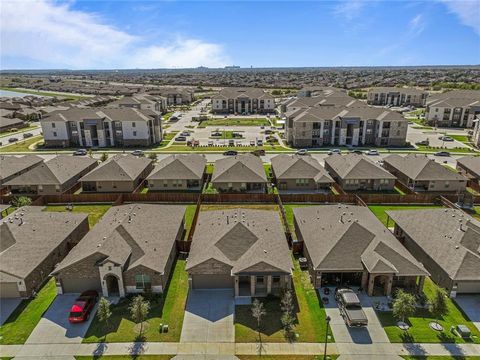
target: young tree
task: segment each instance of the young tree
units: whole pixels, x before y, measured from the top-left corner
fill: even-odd
[[[101,323],[105,323],[108,328],[109,325],[109,319],[112,315],[110,307],[110,303],[106,298],[102,297],[101,298],[99,302],[97,313],[98,318]]]
[[[261,318],[267,314],[266,310],[264,307],[263,303],[261,302],[257,299],[256,298],[253,302],[252,307],[252,315],[257,321],[257,326],[258,332],[260,332]]]
[[[148,158],[154,162],[157,161],[158,156],[157,155],[156,153],[150,153],[148,156]]]
[[[398,290],[398,292],[393,304],[393,313],[394,317],[398,318],[404,323],[406,318],[414,314],[416,309],[415,307],[416,301],[414,296],[402,290]]]
[[[28,206],[31,205],[32,201],[31,198],[25,196],[21,196],[19,197],[15,197],[11,202],[12,205],[17,208],[24,206]]]
[[[104,152],[105,153],[102,153],[100,160],[101,162],[105,162],[108,158],[108,154]]]
[[[93,150],[90,148],[88,151],[88,156],[91,158],[93,158]]]
[[[445,290],[439,287],[437,287],[435,291],[435,293],[433,297],[430,301],[429,309],[432,314],[434,315],[437,320],[438,321],[440,317],[442,317],[448,314],[447,297]]]
[[[129,309],[133,320],[136,324],[140,324],[140,336],[143,331],[143,323],[148,315],[150,309],[150,305],[148,301],[144,300],[143,296],[139,295],[133,298],[130,305]]]
[[[282,324],[286,333],[289,334],[293,329],[295,320],[294,313],[294,305],[293,296],[291,291],[287,290],[282,297],[280,305],[281,309],[283,313],[281,319]]]

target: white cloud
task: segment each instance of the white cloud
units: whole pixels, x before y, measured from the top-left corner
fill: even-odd
[[[47,0],[23,1],[2,0],[0,6],[0,32],[2,65],[5,58],[26,60],[30,63],[40,63],[59,68],[122,68],[145,67],[149,68],[170,67],[222,66],[229,63],[221,45],[187,37],[178,37],[170,41],[145,45],[145,40],[108,24],[96,14],[73,10],[69,4],[60,4]]]
[[[343,17],[348,20],[351,20],[360,15],[361,11],[366,4],[366,1],[358,0],[344,0],[334,7],[334,14],[338,16]]]
[[[480,0],[439,0],[446,5],[449,11],[457,15],[463,25],[473,28],[476,33],[480,36]]]
[[[425,28],[423,16],[422,14],[419,14],[410,20],[409,25],[409,31],[411,35],[416,36],[421,34]]]

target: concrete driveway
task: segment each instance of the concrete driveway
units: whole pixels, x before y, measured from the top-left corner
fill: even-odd
[[[20,303],[23,300],[20,298],[1,298],[0,301],[0,325],[3,325],[8,318]]]
[[[363,293],[359,295],[360,300],[364,311],[368,319],[368,326],[366,327],[352,328],[347,326],[342,316],[341,315],[334,297],[334,288],[331,288],[330,294],[327,296],[323,293],[323,289],[318,290],[321,298],[328,297],[329,301],[325,306],[326,313],[331,319],[330,324],[336,343],[343,343],[367,344],[378,343],[389,343],[388,337],[383,329],[372,305],[377,298],[368,297],[367,295]]]
[[[454,300],[473,323],[480,331],[480,295],[476,294],[477,295],[469,295],[466,294],[462,295],[458,295]]]
[[[58,295],[44,315],[27,340],[26,344],[66,343],[81,343],[96,312],[97,306],[92,310],[89,320],[83,323],[75,324],[70,324],[68,321],[68,317],[69,311],[78,294],[65,294],[63,295]]]
[[[225,342],[234,343],[234,303],[233,290],[190,290],[183,324],[180,342],[199,342],[203,343],[216,342]]]

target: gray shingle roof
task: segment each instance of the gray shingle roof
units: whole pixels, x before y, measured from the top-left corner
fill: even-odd
[[[345,106],[316,106],[305,109],[301,109],[292,114],[287,114],[290,116],[294,116],[293,120],[296,121],[310,122],[308,121],[316,122],[322,120],[341,120],[347,118],[354,118],[365,121],[370,120],[399,121],[407,121],[400,113],[380,108],[371,107],[366,105],[359,106],[355,105]]]
[[[125,155],[117,154],[104,162],[84,176],[78,181],[133,181],[137,179],[147,167],[151,165],[152,160],[144,157],[138,157],[128,154]]]
[[[112,121],[145,121],[150,120],[152,115],[157,115],[151,111],[132,108],[81,108],[73,107],[67,110],[61,110],[50,113],[51,115],[41,120],[48,121],[82,121],[87,119],[92,120],[108,119]]]
[[[20,126],[24,124],[24,121],[20,119],[16,118],[11,118],[3,117],[4,116],[0,117],[0,128],[12,126]]]
[[[234,99],[242,97],[254,98],[263,99],[274,99],[274,97],[266,92],[262,89],[258,88],[241,88],[233,87],[231,88],[222,88],[217,95],[213,96],[213,99],[221,98],[222,99]]]
[[[367,156],[356,154],[347,154],[345,155],[335,154],[325,158],[325,163],[329,165],[342,179],[396,179],[396,177],[383,168],[366,157]]]
[[[420,209],[418,210],[386,211],[389,217],[419,246],[454,280],[480,280],[480,222],[462,211],[454,209]]]
[[[294,214],[298,227],[315,269],[323,271],[363,271],[365,267],[370,273],[381,272],[393,273],[398,276],[416,276],[429,275],[423,267],[400,243],[392,234],[375,216],[367,207],[344,205],[324,205],[294,208]]]
[[[56,273],[81,261],[94,254],[100,255],[104,261],[111,261],[126,267],[124,271],[139,266],[144,266],[158,272],[163,273],[176,238],[184,218],[186,206],[178,205],[130,204],[110,208],[89,233],[71,251],[55,270]]]
[[[65,155],[61,155],[47,161],[16,177],[6,182],[5,185],[9,186],[14,185],[60,185],[67,182],[93,164],[97,163],[97,160],[87,157],[74,157]]]
[[[186,269],[191,269],[200,264],[212,259],[229,265],[233,274],[251,271],[259,264],[273,272],[286,273],[290,274],[293,267],[290,253],[281,222],[277,211],[245,209],[240,208],[211,211],[202,211],[199,216]]]
[[[429,159],[426,155],[420,154],[409,154],[405,156],[401,156],[396,154],[392,154],[384,158],[384,163],[385,163],[393,167],[398,171],[405,175],[410,179],[418,181],[441,180],[467,180],[463,176],[450,170],[433,160]]]
[[[285,179],[312,179],[318,183],[333,183],[334,181],[323,167],[317,160],[310,156],[289,155],[285,154],[280,154],[271,159],[272,168],[274,171],[276,178],[280,180]]]
[[[78,226],[83,221],[87,218],[87,214],[64,212],[50,212],[42,211],[43,207],[29,206],[27,207],[22,207],[0,221],[0,281],[6,280],[5,276],[16,278],[24,278],[30,274],[38,265],[50,255],[52,251],[70,235]]]
[[[43,160],[42,158],[36,155],[12,156],[5,156],[1,155],[0,158],[0,182],[5,179],[22,171],[34,165],[42,162]]]
[[[480,179],[480,157],[476,156],[466,156],[458,159],[457,160],[457,164],[460,164],[467,169],[478,178]]]
[[[196,154],[189,154],[185,155],[173,154],[162,160],[158,164],[147,178],[147,180],[177,179],[202,179],[205,169],[206,163],[206,159],[204,155]]]
[[[262,161],[259,157],[251,154],[241,154],[241,155],[223,158],[216,161],[215,164],[211,182],[223,183],[253,182],[262,182],[266,184],[267,180]]]

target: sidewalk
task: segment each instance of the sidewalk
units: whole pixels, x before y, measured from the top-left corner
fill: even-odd
[[[273,355],[310,355],[323,354],[324,343],[265,343],[261,344],[253,343],[171,343],[156,343],[120,343],[76,344],[48,344],[14,345],[0,346],[0,357],[7,357],[18,356],[24,358],[59,357],[63,356],[86,355],[137,355],[141,354],[154,355],[258,355],[259,353]],[[465,356],[480,355],[480,345],[474,344],[402,344],[386,343],[372,344],[330,343],[327,348],[328,354],[340,354],[348,356],[361,355],[372,357],[402,355],[436,355]]]

